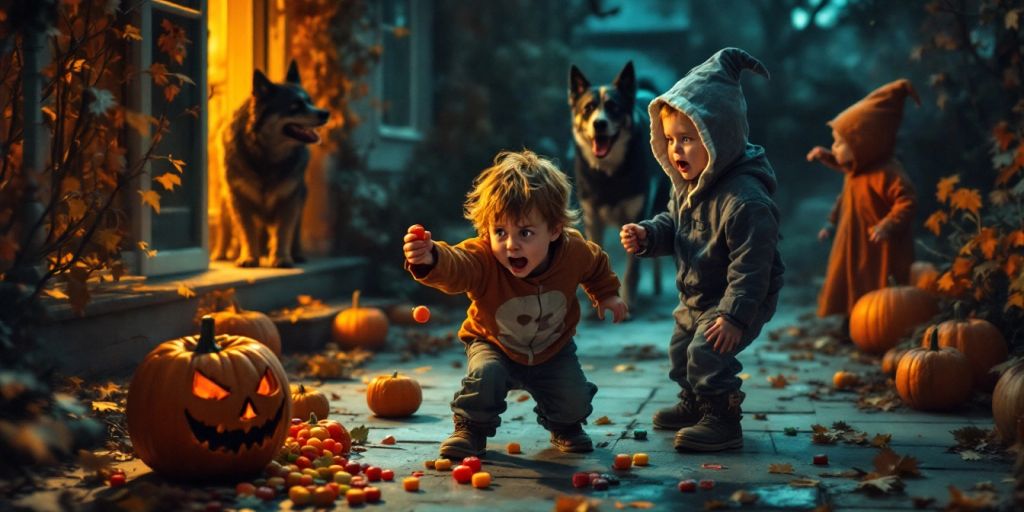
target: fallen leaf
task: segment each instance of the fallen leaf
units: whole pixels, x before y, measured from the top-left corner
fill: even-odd
[[[600,502],[599,500],[592,499],[579,495],[570,496],[566,495],[561,495],[556,497],[554,510],[557,512],[585,512],[596,511],[597,507]],[[619,502],[616,502],[616,508],[623,508],[618,506]]]
[[[185,283],[180,283],[179,281],[177,288],[177,294],[182,297],[187,298],[192,298],[196,296],[195,291]]]
[[[755,420],[762,421],[766,421],[767,419],[767,414],[765,413],[754,413],[753,415],[753,419]]]
[[[433,368],[430,366],[422,366],[414,369],[413,372],[417,374],[423,374],[428,372]]]
[[[767,379],[770,384],[772,388],[779,389],[785,388],[789,382],[784,375],[780,374],[774,376],[768,376]]]
[[[722,510],[726,509],[731,508],[731,505],[727,502],[715,499],[704,501],[704,510]]]
[[[896,493],[902,491],[905,485],[899,477],[892,475],[861,481],[856,487],[855,491],[863,491],[872,494],[885,494]]]
[[[353,444],[365,444],[367,441],[369,430],[367,426],[362,425],[354,428],[349,431],[351,438]]]
[[[720,470],[727,469],[727,466],[719,463],[702,463],[701,466],[702,469],[716,470]]]
[[[789,484],[791,487],[804,488],[818,487],[820,483],[820,480],[813,479],[807,478],[798,478],[789,481]]]
[[[882,448],[879,453],[873,460],[877,474],[881,476],[920,476],[917,459],[910,456],[901,456],[897,454],[889,448]]]
[[[120,392],[121,390],[120,386],[112,381],[108,381],[108,383],[101,386],[97,386],[96,390],[98,394],[98,399],[103,400],[109,397],[113,394]]]
[[[614,372],[619,373],[630,371],[633,371],[637,368],[632,364],[625,363],[623,364],[619,364],[614,367]]]
[[[879,448],[887,447],[892,438],[892,434],[876,434],[874,438],[870,442],[871,446]]]
[[[945,510],[968,511],[978,511],[995,509],[999,503],[997,495],[993,492],[983,491],[971,494],[964,493],[951,484],[948,488],[950,493],[950,502]]]
[[[789,436],[796,436],[798,433],[798,429],[795,427],[785,427],[784,430],[784,435]]]
[[[594,423],[596,425],[606,425],[613,424],[612,420],[606,416],[601,416],[601,417],[595,420]]]
[[[114,402],[104,401],[92,401],[92,410],[96,412],[124,412],[123,408],[118,404]]]
[[[768,472],[772,474],[793,474],[794,470],[792,465],[787,463],[774,463],[769,465]]]
[[[755,504],[759,499],[759,495],[745,490],[737,490],[730,496],[730,500],[741,505]]]
[[[973,450],[965,450],[960,452],[962,460],[969,461],[973,461],[982,460],[983,458],[981,454]]]

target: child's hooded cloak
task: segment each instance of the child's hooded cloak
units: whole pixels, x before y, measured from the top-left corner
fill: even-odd
[[[901,284],[908,284],[910,268],[914,257],[911,223],[915,204],[914,191],[900,164],[894,157],[896,134],[902,119],[905,98],[909,95],[919,103],[919,98],[908,80],[901,79],[882,86],[845,110],[828,123],[848,144],[853,154],[853,163],[846,168],[843,189],[830,215],[830,221],[836,228],[825,281],[819,297],[818,316],[841,313],[848,314],[859,297],[871,291],[887,286],[889,277]],[[889,238],[881,242],[871,242],[869,229],[883,221],[889,225]]]
[[[641,256],[675,255],[677,264],[677,285],[684,306],[693,310],[724,315],[744,328],[751,324],[768,297],[781,289],[784,266],[776,246],[778,239],[778,211],[772,199],[776,184],[775,175],[762,147],[749,143],[745,99],[739,80],[741,72],[746,69],[767,77],[768,73],[763,64],[740,48],[724,48],[691,70],[668,91],[649,103],[652,152],[674,185],[668,211],[641,223],[648,233],[646,247]],[[665,104],[683,113],[693,121],[708,152],[708,166],[695,182],[683,179],[669,158],[660,112]]]

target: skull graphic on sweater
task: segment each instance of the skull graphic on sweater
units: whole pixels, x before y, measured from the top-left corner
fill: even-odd
[[[563,293],[556,291],[549,291],[540,294],[511,298],[496,309],[495,317],[499,330],[498,338],[505,346],[518,352],[529,353],[540,353],[561,337],[564,330],[564,322],[567,311],[567,301]]]

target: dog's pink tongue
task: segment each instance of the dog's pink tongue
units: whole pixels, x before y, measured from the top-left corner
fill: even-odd
[[[606,156],[610,149],[610,139],[603,137],[597,137],[593,142],[592,148],[594,153],[598,158],[602,158]]]
[[[293,123],[290,123],[285,126],[285,129],[290,136],[308,144],[318,144],[321,140],[319,135],[314,129],[305,128]]]

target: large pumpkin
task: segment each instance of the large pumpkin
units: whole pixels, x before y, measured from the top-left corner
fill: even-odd
[[[355,290],[353,294],[351,307],[340,312],[335,318],[333,328],[333,341],[343,348],[358,348],[375,349],[383,347],[386,341],[389,326],[387,317],[382,310],[375,308],[359,307],[360,290]]]
[[[852,341],[864,352],[875,354],[881,354],[898,344],[900,339],[910,334],[915,327],[927,321],[939,312],[936,299],[927,292],[911,286],[891,286],[867,293],[856,302],[850,314],[849,330]]]
[[[370,382],[366,393],[367,405],[374,414],[381,417],[393,418],[410,416],[417,411],[422,402],[422,391],[418,382],[408,377],[399,375],[397,371],[390,375],[377,376]]]
[[[312,412],[317,418],[324,419],[328,418],[330,406],[329,401],[325,395],[314,388],[300,384],[297,386],[291,385],[292,411],[292,417],[304,420],[308,420]]]
[[[996,382],[998,376],[988,372],[991,368],[1006,360],[1008,356],[1008,349],[1006,341],[999,329],[985,319],[967,318],[963,306],[958,302],[954,307],[955,319],[929,327],[925,334],[924,340],[928,340],[932,330],[937,330],[939,347],[954,347],[965,355],[972,365],[974,386],[977,390],[991,391]]]
[[[127,426],[136,454],[156,472],[168,478],[196,480],[231,478],[258,473],[274,456],[288,433],[291,403],[286,374],[278,358],[264,345],[250,338],[230,335],[215,336],[215,320],[209,314],[202,319],[201,334],[164,342],[149,353],[136,370],[131,382],[127,399]]]
[[[267,346],[276,356],[281,357],[282,347],[280,334],[275,324],[266,314],[256,311],[243,310],[235,303],[227,310],[216,312],[211,314],[215,321],[215,330],[222,334],[228,334],[248,337],[256,340]]]
[[[970,396],[972,389],[972,367],[967,357],[952,347],[939,347],[937,334],[933,331],[928,339],[928,346],[910,349],[901,357],[897,368],[895,381],[898,394],[909,407],[921,410],[944,410],[952,408],[966,401]]]
[[[1024,359],[1006,369],[999,378],[995,386],[992,397],[992,413],[997,432],[1004,444],[1009,445],[1018,441],[1020,434],[1019,428],[1024,422]]]

